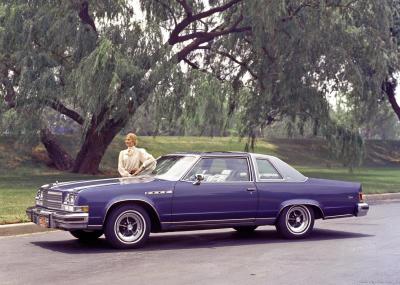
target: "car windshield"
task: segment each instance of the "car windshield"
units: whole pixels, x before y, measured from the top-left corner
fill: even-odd
[[[191,167],[198,157],[194,156],[182,156],[176,155],[178,156],[163,156],[157,159],[157,164],[156,168],[152,171],[151,175],[154,175],[156,178],[168,180],[176,180],[180,179],[185,172]]]

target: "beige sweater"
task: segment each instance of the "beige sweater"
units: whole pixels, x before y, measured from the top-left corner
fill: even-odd
[[[131,147],[121,151],[119,155],[118,166],[118,171],[122,177],[129,177],[134,176],[129,173],[135,168],[139,168],[141,166],[147,170],[153,170],[156,166],[156,161],[153,156],[146,151],[146,150],[142,148]]]

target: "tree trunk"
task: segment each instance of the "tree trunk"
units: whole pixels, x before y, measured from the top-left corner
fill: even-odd
[[[71,157],[57,141],[53,134],[47,129],[42,129],[40,132],[40,138],[47,151],[49,157],[52,161],[57,169],[62,171],[69,170],[72,168],[73,164],[73,160]]]
[[[387,79],[383,84],[383,88],[387,96],[390,103],[398,118],[400,121],[400,107],[397,101],[395,96],[395,92],[396,86],[397,86],[396,81]]]
[[[103,116],[98,116],[92,119],[91,124],[87,132],[86,131],[85,139],[78,154],[77,154],[73,168],[73,172],[85,174],[97,174],[99,171],[99,166],[103,156],[109,145],[117,134],[119,133],[126,123],[126,119],[117,120],[109,119],[99,127],[98,121]],[[115,163],[117,164],[117,160]]]

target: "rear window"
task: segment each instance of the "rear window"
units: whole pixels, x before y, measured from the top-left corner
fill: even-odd
[[[258,179],[262,180],[265,179],[282,179],[282,177],[279,173],[267,159],[256,159],[258,171]]]

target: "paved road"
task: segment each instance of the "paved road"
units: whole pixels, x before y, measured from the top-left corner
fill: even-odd
[[[311,237],[306,240],[296,241],[283,240],[278,237],[273,227],[261,227],[251,236],[242,236],[230,229],[218,230],[159,234],[152,235],[145,249],[117,251],[110,249],[103,238],[91,245],[82,245],[66,232],[52,232],[0,238],[0,284],[152,284],[319,284],[400,284],[400,203],[387,203],[385,204],[373,205],[367,217],[317,221],[315,229]]]

